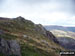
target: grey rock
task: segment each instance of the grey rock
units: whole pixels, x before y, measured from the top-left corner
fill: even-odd
[[[29,37],[27,35],[23,35],[24,39],[25,38]]]
[[[42,34],[46,34],[46,30],[41,24],[37,24],[39,25],[36,25],[36,31],[40,32]]]
[[[42,43],[48,44],[49,43],[45,40],[41,40]]]
[[[16,55],[21,56],[20,51],[20,47],[19,43],[15,40],[9,40],[11,52]]]
[[[10,49],[8,45],[7,41],[3,40],[5,39],[0,38],[0,52],[6,55],[10,55],[11,54]]]
[[[6,56],[14,55],[21,56],[20,50],[20,46],[18,42],[15,40],[6,40],[2,38],[0,38],[0,53],[2,53]]]

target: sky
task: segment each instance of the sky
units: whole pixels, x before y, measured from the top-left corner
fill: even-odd
[[[16,17],[21,16],[27,19],[32,21],[37,24],[48,25],[55,25],[70,26],[75,26],[75,0],[0,0],[0,17],[7,17],[12,18]]]

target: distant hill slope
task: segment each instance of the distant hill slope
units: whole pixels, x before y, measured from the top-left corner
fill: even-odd
[[[59,43],[60,41],[60,45],[67,49],[74,51],[75,51],[75,39],[67,37],[61,37],[59,38],[58,39]]]
[[[54,25],[49,25],[51,26],[43,26],[48,30],[61,30],[68,31],[68,29],[66,27]]]
[[[68,31],[58,30],[49,30],[57,37],[67,37],[75,39],[75,32]]]
[[[70,30],[69,31],[75,32],[75,27],[66,27]]]
[[[19,56],[59,56],[59,51],[64,50],[64,48],[62,48],[59,44],[59,42],[55,36],[50,32],[45,29],[41,24],[37,24],[37,25],[32,22],[32,21],[24,19],[24,18],[20,16],[20,17],[15,18],[11,19],[10,18],[8,19],[0,17],[0,56],[16,56],[14,55]]]
[[[45,26],[45,28],[54,34],[57,38],[60,44],[61,45],[65,48],[73,51],[74,50],[75,52],[75,47],[74,49],[75,45],[75,27],[69,27],[57,26]]]
[[[56,30],[54,29],[58,30],[69,31],[75,32],[75,27],[67,27],[54,25],[50,25],[48,26],[43,26],[48,30]]]
[[[57,38],[61,46],[62,46],[67,49],[74,51],[75,51],[75,47],[74,49],[75,45],[75,32],[68,31],[56,30],[51,30],[51,31]]]

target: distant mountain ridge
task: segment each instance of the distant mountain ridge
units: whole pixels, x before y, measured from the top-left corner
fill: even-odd
[[[58,30],[69,31],[75,32],[75,27],[67,27],[54,25],[50,25],[48,26],[43,26],[48,30],[56,30],[54,29]]]

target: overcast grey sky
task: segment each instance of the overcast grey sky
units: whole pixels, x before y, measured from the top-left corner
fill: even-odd
[[[26,18],[27,19],[31,20],[35,23],[39,23],[45,25],[62,25],[71,26],[75,26],[75,0],[0,0],[0,17],[11,17],[12,18],[13,17],[22,16]]]

